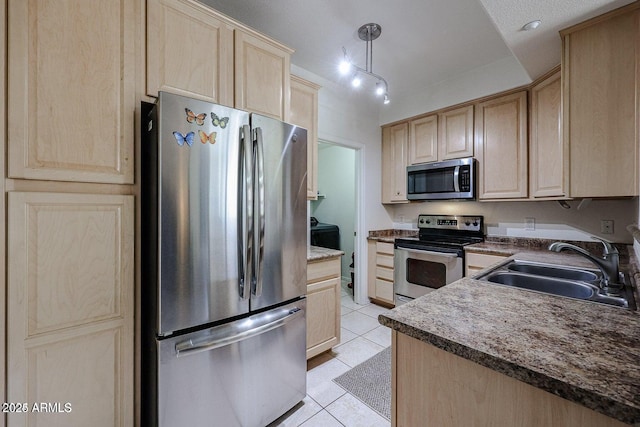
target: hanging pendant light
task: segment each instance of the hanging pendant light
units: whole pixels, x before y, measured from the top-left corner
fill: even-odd
[[[358,35],[360,39],[366,42],[366,54],[365,69],[356,65],[350,60],[344,47],[343,48],[343,58],[339,65],[339,70],[342,75],[347,75],[353,71],[351,82],[352,86],[356,88],[362,86],[362,80],[361,75],[372,77],[376,79],[375,92],[377,96],[383,96],[383,103],[387,105],[390,101],[388,94],[388,85],[386,80],[381,76],[373,72],[373,40],[377,39],[381,33],[381,28],[380,24],[370,23],[361,26],[358,30]]]

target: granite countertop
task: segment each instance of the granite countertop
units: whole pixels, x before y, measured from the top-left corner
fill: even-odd
[[[327,248],[315,246],[310,246],[308,250],[307,259],[308,262],[326,260],[344,255],[344,251]]]
[[[436,291],[398,307],[378,317],[381,324],[529,384],[627,423],[640,425],[640,312],[492,284],[470,278],[463,278]],[[592,267],[590,262],[576,255],[535,250],[525,250],[521,249],[510,255],[520,259]],[[638,279],[637,259],[630,263],[630,275]]]
[[[370,231],[367,240],[379,241],[387,243],[394,243],[396,238],[418,238],[418,230],[409,230],[387,229],[384,230],[378,230]]]

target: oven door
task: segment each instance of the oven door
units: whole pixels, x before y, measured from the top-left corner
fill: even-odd
[[[463,277],[463,260],[461,250],[449,249],[426,250],[397,246],[394,255],[394,288],[396,305],[406,302],[406,298],[411,299],[417,298]]]

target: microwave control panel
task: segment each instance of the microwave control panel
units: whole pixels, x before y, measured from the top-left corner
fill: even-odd
[[[459,181],[460,191],[465,192],[471,192],[471,167],[468,165],[460,167],[459,175]]]

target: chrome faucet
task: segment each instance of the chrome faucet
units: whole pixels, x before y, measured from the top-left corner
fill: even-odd
[[[619,279],[619,253],[617,249],[608,242],[598,239],[604,245],[602,258],[598,257],[583,249],[574,245],[563,242],[553,242],[548,248],[550,251],[559,252],[563,250],[572,250],[582,255],[597,265],[602,273],[603,277],[600,285],[601,289],[606,290],[610,287],[617,288],[623,286],[617,283]]]

